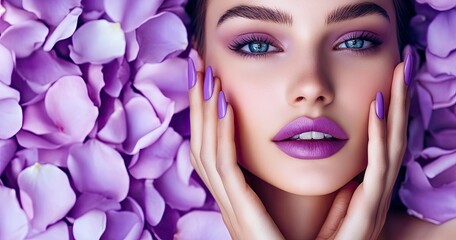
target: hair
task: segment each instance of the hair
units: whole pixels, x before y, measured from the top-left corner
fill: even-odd
[[[190,0],[186,8],[192,20],[191,28],[191,32],[193,32],[193,41],[198,52],[202,55],[204,55],[205,49],[205,24],[207,5],[207,0]],[[412,1],[413,0],[393,0],[396,12],[397,24],[396,28],[397,30],[398,46],[401,53],[407,43],[412,43],[410,38],[411,32],[409,25],[410,20],[413,15],[415,15],[414,7]]]

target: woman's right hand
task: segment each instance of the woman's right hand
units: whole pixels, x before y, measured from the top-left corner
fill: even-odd
[[[219,79],[213,78],[212,70],[209,66],[204,73],[196,72],[193,61],[189,58],[189,88],[191,135],[191,163],[215,199],[221,211],[223,219],[233,239],[283,239],[282,235],[257,195],[246,182],[243,174],[237,163],[234,135],[234,122],[233,109],[226,102],[224,94],[221,90],[221,84]]]

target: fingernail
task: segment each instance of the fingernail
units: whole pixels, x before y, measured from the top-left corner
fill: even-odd
[[[407,87],[409,87],[411,80],[412,80],[415,68],[415,58],[413,50],[411,46],[409,45],[407,45],[404,49],[404,53],[405,57],[404,62],[405,60],[404,71],[404,80]]]
[[[382,92],[378,91],[376,97],[376,113],[378,118],[382,120],[384,119],[384,101]]]
[[[225,117],[227,109],[227,105],[224,93],[223,91],[220,91],[218,98],[218,115],[219,119],[221,119]]]
[[[196,71],[195,66],[193,61],[189,56],[188,61],[188,89],[191,89],[196,83]]]
[[[204,84],[204,100],[209,100],[212,96],[214,88],[214,84],[212,68],[210,66],[206,68]]]

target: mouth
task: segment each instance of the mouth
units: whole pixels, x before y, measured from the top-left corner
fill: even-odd
[[[294,158],[305,160],[312,160],[328,158],[338,152],[345,145],[348,140],[347,134],[344,131],[337,123],[326,117],[321,117],[314,119],[304,117],[300,117],[287,124],[274,136],[272,140],[282,152]]]

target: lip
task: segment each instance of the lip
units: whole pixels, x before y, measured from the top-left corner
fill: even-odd
[[[272,140],[278,147],[283,152],[292,157],[305,160],[310,160],[323,159],[331,156],[338,152],[346,143],[348,139],[347,135],[345,132],[337,123],[330,119],[325,117],[320,117],[315,119],[311,119],[306,117],[300,117],[289,123],[281,129],[279,131],[272,139]],[[291,138],[296,135],[305,132],[309,132],[312,131],[329,134],[334,137],[330,139],[312,140],[292,140]]]

